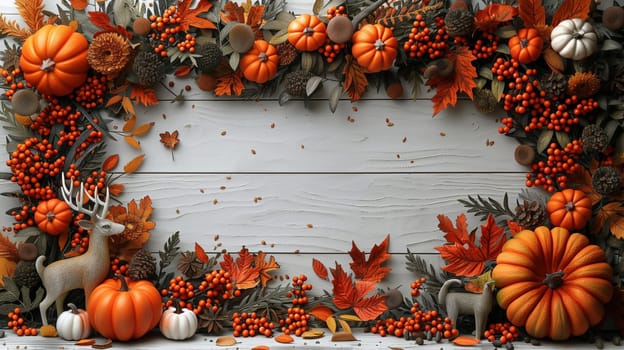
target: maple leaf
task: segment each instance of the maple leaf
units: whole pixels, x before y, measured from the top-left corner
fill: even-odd
[[[541,0],[519,0],[518,7],[518,12],[521,19],[523,20],[525,27],[533,27],[539,25],[546,25],[546,12]]]
[[[198,17],[199,14],[209,11],[212,7],[212,3],[208,0],[200,0],[195,9],[190,9],[190,6],[193,0],[182,0],[178,2],[177,12],[180,18],[179,24],[182,30],[187,32],[192,27],[203,29],[216,29],[215,24],[204,18]]]
[[[173,152],[175,148],[179,142],[178,135],[179,134],[178,130],[175,130],[171,133],[168,131],[159,134],[160,138],[160,142],[164,144],[165,147],[170,149],[171,151],[172,161],[174,161],[174,156]]]
[[[486,220],[486,224],[481,226],[481,237],[479,246],[473,241],[469,241],[462,244],[457,242],[453,242],[447,245],[440,246],[434,248],[440,252],[441,256],[447,263],[442,269],[460,276],[475,276],[482,273],[486,262],[495,260],[506,240],[503,228],[496,225],[493,215],[490,214]]]
[[[375,319],[382,313],[388,309],[385,303],[385,297],[377,294],[367,297],[375,288],[375,283],[370,281],[365,281],[359,280],[354,283],[349,275],[348,276],[340,264],[336,263],[336,267],[330,270],[333,278],[332,282],[333,286],[332,290],[334,295],[333,300],[336,307],[340,309],[344,309],[353,308],[354,312],[364,321]]]
[[[518,9],[515,7],[510,5],[496,4],[490,4],[483,9],[478,11],[475,15],[475,24],[476,28],[482,31],[493,31],[502,23],[512,20],[518,13]]]
[[[374,282],[380,282],[392,269],[388,267],[381,267],[381,265],[393,255],[387,253],[389,242],[389,235],[387,235],[383,242],[379,245],[374,245],[370,252],[368,260],[366,258],[366,254],[358,249],[354,241],[352,241],[352,247],[349,253],[353,261],[350,265],[351,269],[354,273],[356,279]]]
[[[592,1],[586,0],[564,0],[554,13],[551,23],[551,27],[556,27],[561,21],[574,18],[586,19],[589,14]]]
[[[455,106],[457,99],[457,93],[461,91],[465,93],[472,100],[473,94],[472,90],[477,86],[474,78],[478,77],[476,69],[471,63],[476,58],[467,46],[462,46],[447,55],[447,58],[454,64],[455,70],[451,77],[441,77],[435,74],[427,83],[427,85],[436,87],[436,94],[431,98],[434,105],[434,116],[449,105]]]
[[[150,106],[158,104],[159,102],[158,98],[154,89],[150,87],[139,85],[133,85],[130,94],[130,98],[134,99],[136,103],[142,104],[144,106]]]
[[[235,72],[232,71],[217,78],[217,82],[216,86],[214,90],[216,96],[221,96],[225,95],[232,96],[233,92],[237,96],[241,95],[244,89],[244,85],[241,78],[241,74],[239,71]]]
[[[446,232],[444,238],[450,243],[457,243],[461,245],[473,243],[475,239],[474,234],[475,233],[469,234],[467,228],[467,220],[465,215],[463,213],[457,216],[456,223],[456,227],[454,227],[450,219],[446,216],[441,214],[437,216],[439,222],[438,227],[441,231]]]
[[[362,95],[366,90],[368,83],[364,70],[350,54],[345,57],[346,62],[343,70],[344,78],[344,90],[349,94],[351,102],[358,101]]]
[[[224,11],[221,11],[220,15],[222,22],[226,24],[230,22],[234,22],[245,23],[245,15],[244,17],[245,9],[241,6],[236,3],[228,0],[224,7]]]
[[[524,228],[517,223],[517,222],[509,220],[507,220],[507,225],[510,231],[512,236],[524,230]]]
[[[276,261],[274,256],[269,256],[269,261],[265,261],[266,254],[261,251],[256,255],[254,257],[254,266],[260,269],[259,272],[260,278],[260,282],[263,287],[266,287],[268,281],[272,280],[272,276],[268,272],[274,271],[280,268],[280,265]]]
[[[231,275],[237,289],[247,289],[255,287],[259,282],[258,278],[260,274],[260,267],[257,266],[253,267],[254,258],[252,254],[250,254],[247,248],[244,248],[239,251],[238,256],[235,260],[228,252],[223,255],[223,260],[220,264],[224,271],[229,272]]]

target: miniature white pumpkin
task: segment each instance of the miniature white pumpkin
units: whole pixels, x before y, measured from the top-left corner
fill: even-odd
[[[595,31],[592,25],[583,19],[575,18],[561,21],[551,32],[551,46],[553,50],[559,53],[562,57],[575,60],[580,60],[590,56],[596,51],[598,47],[597,43],[598,39]]]
[[[197,317],[193,311],[186,308],[180,308],[176,302],[176,307],[170,307],[163,312],[160,323],[160,328],[161,332],[166,338],[174,340],[181,340],[190,338],[196,333],[198,325]]]
[[[91,333],[91,328],[87,312],[85,310],[77,308],[74,304],[70,303],[67,305],[70,309],[61,313],[57,319],[56,324],[57,333],[62,338],[66,340],[71,340],[73,341],[88,338]]]

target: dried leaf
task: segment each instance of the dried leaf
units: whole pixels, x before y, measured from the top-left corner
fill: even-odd
[[[351,332],[341,331],[337,332],[332,335],[331,341],[335,342],[342,341],[355,341],[357,340],[353,335]]]
[[[231,346],[236,344],[237,342],[235,338],[231,336],[221,336],[216,339],[215,344],[218,346]]]
[[[259,271],[260,277],[260,282],[263,287],[266,287],[268,282],[273,278],[269,273],[269,272],[277,270],[281,267],[276,261],[274,256],[269,256],[269,261],[265,261],[266,255],[264,252],[260,251],[254,257],[254,266],[260,269]]]
[[[104,171],[108,172],[114,169],[118,164],[120,158],[118,154],[114,154],[107,157],[107,158],[103,163],[101,169]]]
[[[237,259],[235,259],[228,253],[223,254],[223,260],[220,264],[223,269],[231,275],[237,289],[247,289],[255,287],[259,282],[260,267],[253,266],[254,256],[249,253],[248,249],[244,248],[239,251]]]
[[[44,9],[43,0],[15,0],[15,4],[24,22],[30,29],[32,34],[45,25],[44,20],[44,16],[43,11]]]
[[[512,20],[518,13],[518,9],[511,5],[498,4],[490,4],[483,9],[476,12],[475,21],[476,28],[482,31],[492,31],[498,27],[502,23]]]
[[[363,320],[356,315],[348,314],[342,314],[338,317],[341,319],[347,321],[358,322],[362,322]]]
[[[317,339],[323,337],[325,333],[323,330],[317,329],[312,329],[302,333],[301,337],[304,339]]]
[[[586,0],[564,0],[554,13],[552,18],[551,25],[553,28],[557,26],[563,20],[575,18],[586,19],[589,13],[592,1]]]
[[[118,235],[109,236],[109,247],[111,256],[115,256],[122,260],[130,261],[137,251],[141,249],[148,242],[151,235],[150,230],[154,229],[156,225],[153,221],[149,221],[151,215],[153,211],[150,196],[146,196],[137,203],[134,199],[127,204],[127,208],[122,205],[117,205],[109,207],[109,213],[108,218],[126,227],[124,231]]]
[[[30,30],[23,28],[18,24],[16,20],[9,20],[2,14],[0,14],[0,33],[13,37],[21,41],[25,40],[32,34]]]
[[[150,87],[139,85],[133,85],[130,94],[130,98],[134,99],[136,103],[138,103],[144,106],[150,106],[158,104],[159,102],[158,98],[154,89]]]
[[[77,341],[74,345],[81,346],[90,346],[96,343],[96,339],[91,338],[87,338],[85,339],[81,339]]]
[[[494,281],[492,277],[492,270],[489,270],[484,273],[474,278],[468,280],[464,285],[464,289],[472,293],[481,294],[486,284],[490,282]]]
[[[69,238],[69,230],[58,235],[58,240],[57,244],[59,248],[60,251],[64,251],[64,250]]]
[[[124,139],[129,145],[138,150],[142,149],[141,148],[140,142],[133,137],[131,136],[125,136]]]
[[[209,258],[204,249],[196,242],[195,243],[195,255],[199,261],[203,263],[207,263],[209,259]]]
[[[111,196],[119,196],[124,191],[125,187],[123,184],[111,184],[108,186]]]
[[[318,305],[313,307],[308,312],[316,318],[322,321],[325,321],[334,314],[333,310],[326,306],[322,305]]]
[[[145,134],[152,128],[155,123],[156,122],[148,122],[150,123],[143,124],[134,129],[131,134],[134,136],[141,136]]]
[[[565,67],[563,58],[555,51],[551,47],[547,47],[543,52],[543,57],[545,61],[552,71],[560,73],[564,71]]]
[[[129,97],[125,96],[122,99],[122,107],[127,114],[134,115],[136,114],[135,111],[132,101]]]
[[[292,336],[283,333],[275,337],[275,341],[276,341],[280,343],[290,343],[294,342],[294,338]]]
[[[612,235],[619,239],[624,239],[624,217],[620,216],[619,216],[615,219],[610,221],[610,226],[609,224],[610,231]]]
[[[188,75],[191,71],[192,67],[187,65],[182,65],[175,70],[174,75],[174,76],[179,77],[184,77]]]
[[[132,130],[133,130],[136,124],[137,119],[135,115],[132,115],[124,124],[122,128],[122,130],[124,133],[128,133]]]
[[[109,107],[118,103],[121,102],[122,98],[122,96],[120,95],[114,95],[109,99],[105,105],[105,107]]]
[[[165,147],[170,149],[171,151],[172,159],[173,161],[173,152],[175,148],[179,142],[178,135],[178,130],[175,130],[171,133],[168,131],[159,134],[160,138],[160,142],[164,144]]]
[[[325,321],[327,328],[333,333],[335,333],[337,329],[337,324],[336,319],[332,316],[330,316],[325,319]]]
[[[344,78],[344,90],[349,94],[351,102],[358,101],[362,95],[366,90],[368,83],[364,70],[351,55],[348,55],[344,58],[346,63],[343,70]]]
[[[481,340],[473,337],[465,336],[459,336],[453,339],[453,344],[460,346],[473,346],[481,343]]]
[[[230,96],[233,94],[240,97],[245,87],[242,81],[240,71],[232,71],[229,73],[221,76],[217,78],[217,84],[214,90],[215,96],[221,96],[225,95]]]
[[[17,247],[15,243],[10,240],[10,238],[3,236],[5,235],[0,234],[0,257],[8,259],[16,262],[19,261],[19,256]]]
[[[512,236],[519,232],[523,231],[523,227],[518,224],[518,223],[514,221],[508,220],[507,223],[507,225],[509,229]]]
[[[315,258],[313,258],[312,262],[313,270],[318,277],[324,280],[328,280],[328,270],[326,266],[320,261]]]
[[[123,169],[125,173],[132,173],[136,171],[142,164],[145,156],[145,154],[141,154],[133,159],[125,165]]]
[[[356,279],[374,282],[380,282],[392,269],[388,267],[381,267],[382,264],[389,259],[392,255],[387,252],[389,244],[389,234],[380,245],[373,245],[367,261],[365,253],[359,250],[354,241],[352,241],[352,247],[349,253],[353,261],[350,265],[352,271],[354,272]]]
[[[177,12],[180,19],[179,24],[182,30],[186,32],[192,27],[203,29],[216,29],[216,25],[207,19],[199,17],[200,14],[207,12],[212,8],[212,3],[208,0],[200,0],[195,9],[190,9],[190,6],[193,0],[182,0],[178,2]]]
[[[344,332],[351,333],[352,333],[351,327],[350,326],[347,321],[346,321],[342,319],[338,319],[340,325]]]
[[[436,94],[431,98],[434,105],[434,116],[449,105],[454,106],[457,101],[457,96],[458,92],[464,92],[471,100],[473,97],[473,89],[477,86],[474,79],[478,76],[476,69],[471,63],[476,58],[467,46],[462,46],[446,56],[455,65],[455,73],[450,77],[441,77],[438,75],[433,76],[427,83],[427,85],[436,87]]]
[[[533,27],[537,25],[546,25],[546,12],[541,0],[519,0],[518,5],[518,13],[520,17],[523,21],[525,27]]]
[[[92,348],[95,349],[106,349],[111,348],[113,343],[112,339],[108,338],[102,343],[96,343],[92,345]]]
[[[223,8],[223,11],[221,11],[220,16],[222,22],[226,24],[232,22],[246,23],[244,14],[245,10],[244,8],[240,6],[235,2],[231,1],[227,1]]]
[[[375,290],[375,282],[357,280],[354,285],[350,278],[343,269],[340,264],[336,263],[336,268],[331,270],[333,278],[332,282],[333,286],[332,290],[334,295],[333,299],[335,306],[341,309],[347,309],[352,307],[355,312],[361,319],[365,321],[374,319],[386,310],[385,297],[377,294],[367,298],[368,294]]]

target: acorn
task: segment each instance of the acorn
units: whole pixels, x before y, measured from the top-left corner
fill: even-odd
[[[240,53],[244,53],[250,50],[254,43],[255,39],[255,35],[252,29],[248,24],[238,23],[233,26],[229,32],[228,36],[230,45],[234,51]]]
[[[351,39],[354,30],[353,25],[350,19],[346,16],[336,16],[329,21],[326,29],[327,35],[334,43],[341,44],[346,42]]]
[[[434,61],[428,65],[423,74],[425,79],[429,79],[436,75],[442,77],[447,77],[451,75],[454,71],[455,67],[452,61],[446,58],[441,58]]]
[[[39,97],[35,92],[30,89],[20,89],[13,95],[12,102],[13,109],[15,113],[25,116],[29,116],[39,111]]]
[[[403,296],[401,292],[399,290],[395,289],[389,289],[385,294],[386,298],[385,303],[389,310],[392,310],[398,308],[403,302]]]
[[[604,26],[611,30],[615,31],[619,30],[624,27],[624,8],[617,6],[611,6],[604,10],[602,17],[602,22]]]
[[[535,151],[532,146],[527,145],[524,144],[517,146],[514,153],[514,157],[517,162],[522,165],[527,166],[531,165],[536,155]]]
[[[215,89],[217,82],[216,78],[212,75],[208,73],[203,73],[199,74],[196,80],[197,85],[201,90],[206,91],[212,91]]]
[[[151,28],[151,25],[149,20],[141,17],[134,20],[132,26],[134,34],[139,35],[141,36],[146,35],[150,32]]]

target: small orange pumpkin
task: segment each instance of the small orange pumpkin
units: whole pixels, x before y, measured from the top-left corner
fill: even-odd
[[[87,59],[88,42],[83,35],[75,32],[71,27],[64,25],[54,25],[48,24],[39,29],[24,42],[20,59],[20,66],[24,73],[25,80],[36,88],[40,93],[45,95],[64,96],[69,94],[77,87],[85,82],[89,66]]]
[[[56,198],[55,198],[44,201],[41,201],[36,208],[34,215],[35,222],[40,230],[51,235],[58,235],[67,231],[73,218],[73,212],[67,203]]]
[[[590,198],[582,191],[574,189],[566,189],[554,193],[550,198],[546,206],[546,210],[553,226],[559,226],[567,229],[571,231],[580,230],[587,224],[591,217],[592,213],[592,204]]]
[[[394,37],[392,29],[379,24],[366,24],[356,31],[352,37],[353,45],[351,50],[352,54],[356,59],[358,64],[364,68],[367,72],[371,73],[378,72],[390,69],[397,55],[398,43],[397,39]]]
[[[262,84],[273,78],[276,75],[279,63],[279,57],[276,49],[274,46],[263,40],[256,40],[253,46],[241,59],[239,65],[242,72],[245,78],[250,81]]]
[[[288,40],[298,51],[314,51],[325,44],[326,38],[327,36],[325,23],[320,20],[320,18],[314,15],[302,14],[289,23],[287,31],[288,31]]]
[[[134,281],[118,275],[119,278],[108,279],[94,289],[89,298],[87,305],[87,310],[91,326],[104,337],[116,340],[124,341],[140,338],[153,328],[159,323],[163,311],[161,296],[159,292],[152,283],[144,280]]]
[[[511,57],[523,64],[527,64],[536,60],[541,56],[543,48],[543,40],[538,30],[534,28],[522,28],[518,30],[517,34],[509,39],[508,44]]]

